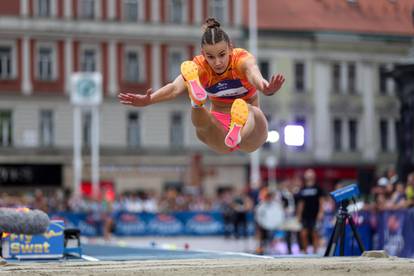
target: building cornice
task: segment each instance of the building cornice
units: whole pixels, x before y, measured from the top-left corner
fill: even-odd
[[[200,26],[190,25],[179,25],[151,23],[135,23],[121,22],[68,20],[35,18],[0,17],[0,34],[20,35],[24,34],[34,36],[61,38],[72,37],[82,38],[111,39],[121,40],[128,39],[141,39],[151,41],[185,41],[198,42],[202,34]],[[242,35],[242,29],[228,26],[226,31],[232,39],[237,40],[241,39]]]

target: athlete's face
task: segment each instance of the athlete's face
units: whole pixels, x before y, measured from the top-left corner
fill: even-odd
[[[229,45],[226,41],[222,41],[212,45],[207,44],[203,45],[202,49],[202,53],[209,65],[213,70],[213,71],[218,74],[225,73],[223,72],[227,69],[230,59],[230,53],[231,49]]]

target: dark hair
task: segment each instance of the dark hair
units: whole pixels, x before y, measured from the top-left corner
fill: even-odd
[[[201,44],[202,46],[206,44],[213,45],[222,41],[226,41],[230,45],[230,41],[229,37],[226,32],[221,29],[220,27],[220,23],[213,18],[208,18],[203,25],[203,29],[204,31],[202,37]]]

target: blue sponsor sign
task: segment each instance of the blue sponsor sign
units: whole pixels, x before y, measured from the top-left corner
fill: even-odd
[[[162,214],[156,214],[151,216],[148,222],[148,230],[150,234],[157,235],[182,235],[184,232],[184,226],[183,222],[178,219],[176,215],[172,214],[166,214],[160,213]]]
[[[148,233],[148,229],[144,214],[135,213],[121,212],[116,217],[115,230],[115,234],[122,236],[147,235],[146,234]]]
[[[46,232],[39,235],[27,235],[7,234],[2,240],[2,253],[4,258],[31,259],[50,259],[63,257],[64,247],[64,222],[60,220],[52,220]]]
[[[209,235],[224,234],[224,227],[222,218],[220,213],[214,212],[203,212],[201,213],[186,213],[182,214],[183,219],[185,224],[185,234],[194,235]]]
[[[135,213],[122,212],[114,216],[115,234],[121,236],[164,235],[174,236],[175,235],[220,235],[224,234],[224,224],[221,212],[174,212],[162,214]],[[409,210],[386,212],[375,214],[363,211],[359,212],[359,216],[354,216],[354,220],[357,224],[357,230],[362,240],[366,250],[377,249],[385,249],[389,254],[401,257],[414,257],[414,215],[414,208]],[[98,236],[102,235],[102,221],[100,221],[99,216],[82,213],[63,212],[49,215],[53,219],[62,219],[67,228],[80,228],[82,236]],[[345,255],[360,255],[359,248],[349,226],[347,224],[346,231]],[[330,214],[326,214],[324,219],[323,226],[320,230],[321,234],[327,239],[330,237],[336,220],[335,211]],[[255,225],[252,213],[248,213],[248,232],[251,236],[255,231]]]
[[[102,222],[99,216],[89,213],[80,213],[63,212],[59,213],[52,214],[49,216],[53,219],[63,219],[67,228],[78,228],[83,236],[97,236],[102,235]]]
[[[377,238],[377,249],[384,249],[389,255],[403,257],[408,257],[410,251],[414,246],[412,235],[412,233],[408,232],[414,222],[407,211],[388,211],[381,213],[378,219]]]

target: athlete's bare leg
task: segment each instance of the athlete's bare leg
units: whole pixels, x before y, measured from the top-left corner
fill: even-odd
[[[197,137],[204,143],[215,151],[219,153],[228,153],[229,149],[224,143],[224,141],[227,131],[215,117],[205,108],[201,107],[202,108],[192,108],[191,116],[193,124],[196,130]]]
[[[183,77],[186,81],[187,88],[193,105],[192,112],[192,122],[196,129],[196,133],[198,138],[212,149],[220,153],[227,153],[232,150],[229,146],[234,147],[238,145],[241,151],[248,152],[254,151],[264,143],[267,137],[267,121],[260,109],[255,106],[249,105],[243,100],[236,100],[231,107],[232,121],[229,133],[213,115],[208,110],[203,107],[207,97],[207,94],[201,84],[198,77],[198,67],[194,62],[190,61],[182,62],[181,71]],[[257,98],[255,102],[257,105]],[[229,139],[225,142],[228,137]]]
[[[209,111],[204,108],[192,108],[192,121],[196,131],[197,137],[204,143],[217,152],[222,153],[228,153],[231,149],[225,145],[224,141],[227,131]],[[265,116],[259,108],[249,105],[249,113],[247,121],[241,131],[242,139],[240,145],[240,150],[246,152],[253,152],[265,142],[267,138],[267,122]]]
[[[264,144],[267,138],[268,129],[267,120],[262,112],[259,108],[255,106],[249,105],[249,115],[248,119],[241,132],[242,139],[240,145],[240,150],[246,152],[252,152],[258,149],[262,145]]]

